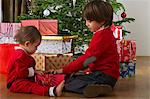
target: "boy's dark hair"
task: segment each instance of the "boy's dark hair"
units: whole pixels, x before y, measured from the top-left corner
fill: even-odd
[[[105,26],[110,26],[112,25],[113,15],[113,9],[110,3],[100,0],[93,0],[88,3],[87,4],[84,8],[83,12],[82,15],[83,13],[83,18],[87,20],[100,22],[104,20],[105,22],[103,25],[103,26],[107,27]]]
[[[31,41],[29,42],[33,43],[37,40],[40,39],[40,41],[42,37],[40,33],[36,27],[32,26],[25,26],[27,27],[22,27],[19,29],[14,37],[14,38],[16,41],[17,42],[20,44],[23,44],[27,41]]]

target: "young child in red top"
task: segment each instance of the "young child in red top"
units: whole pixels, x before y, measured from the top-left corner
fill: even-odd
[[[96,97],[100,95],[106,95],[112,92],[112,89],[115,85],[120,74],[119,71],[119,57],[117,51],[116,39],[114,37],[111,28],[113,17],[113,10],[112,5],[108,3],[101,0],[93,0],[86,5],[83,11],[83,17],[86,21],[86,25],[93,34],[93,36],[88,48],[85,53],[76,59],[76,60],[65,66],[61,69],[55,70],[52,72],[60,73],[64,73],[68,75],[78,72],[78,71],[83,69],[87,66],[91,73],[87,74],[79,75],[71,75],[71,77],[66,76],[65,83],[65,90],[73,92],[80,93],[87,97]]]
[[[41,35],[39,31],[33,26],[29,26],[25,27],[21,27],[21,29],[16,33],[15,37],[14,37],[19,44],[19,46],[14,48],[16,49],[15,50],[11,58],[8,66],[7,87],[11,92],[26,93],[31,93],[41,95],[58,96],[59,96],[62,94],[62,90],[64,85],[64,81],[62,81],[56,88],[55,86],[53,87],[44,86],[40,85],[34,81],[34,77],[35,73],[40,73],[40,72],[35,71],[35,63],[36,65],[34,58],[30,55],[32,54],[36,51],[38,46],[40,45],[41,41]],[[42,71],[41,73],[42,74]]]

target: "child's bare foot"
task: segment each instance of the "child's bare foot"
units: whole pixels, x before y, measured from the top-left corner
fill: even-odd
[[[61,96],[62,95],[62,91],[64,86],[64,81],[65,83],[64,79],[56,88],[56,92],[57,96]]]

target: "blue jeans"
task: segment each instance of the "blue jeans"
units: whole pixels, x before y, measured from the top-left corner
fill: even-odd
[[[110,76],[99,71],[96,71],[89,74],[81,75],[75,75],[69,76],[71,75],[66,75],[65,80],[65,91],[73,92],[82,94],[84,89],[87,85],[94,84],[107,84],[111,86],[113,88],[115,85],[117,81],[118,80]]]

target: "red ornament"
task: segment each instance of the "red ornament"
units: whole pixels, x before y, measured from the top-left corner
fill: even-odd
[[[126,18],[127,15],[124,11],[121,15],[122,18]]]

